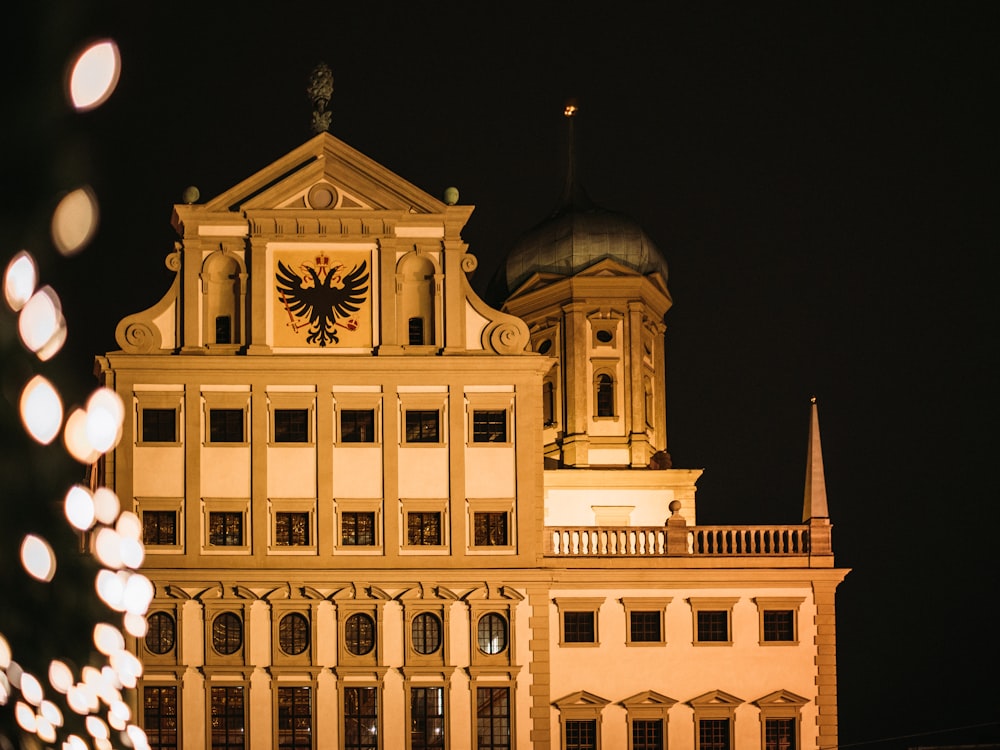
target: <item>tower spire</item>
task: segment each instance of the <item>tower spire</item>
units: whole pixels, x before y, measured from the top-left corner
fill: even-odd
[[[808,443],[803,511],[803,523],[815,518],[829,518],[827,496],[821,446],[817,404],[815,396],[811,400],[811,410],[810,429]]]
[[[577,162],[575,139],[575,119],[579,112],[579,108],[575,100],[570,99],[564,107],[563,115],[567,120],[567,162],[565,182],[562,196],[554,215],[561,213],[570,209],[585,210],[594,208],[594,204],[584,190],[580,181]]]

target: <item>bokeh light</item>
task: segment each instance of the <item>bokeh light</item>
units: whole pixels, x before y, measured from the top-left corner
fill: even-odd
[[[95,516],[98,521],[105,524],[113,524],[117,518],[120,511],[120,502],[116,494],[110,489],[106,487],[100,487],[94,492]]]
[[[56,567],[56,560],[54,552],[47,541],[36,535],[30,534],[23,539],[20,552],[22,564],[29,575],[39,580],[47,582],[51,580],[55,573]]]
[[[53,660],[50,664],[48,674],[49,681],[53,688],[59,693],[66,694],[74,684],[72,671],[67,664],[59,660]]]
[[[98,202],[91,188],[85,186],[71,191],[62,198],[54,210],[51,222],[51,232],[53,243],[59,252],[65,256],[72,256],[79,252],[90,242],[97,230],[99,213]]]
[[[61,303],[58,296],[49,285],[38,290],[23,306],[18,317],[18,328],[22,341],[29,350],[38,353],[45,348],[48,359],[57,351],[65,337],[66,324],[62,312]],[[53,351],[53,342],[58,343]]]
[[[69,102],[79,111],[86,111],[96,108],[109,98],[118,82],[121,67],[120,54],[117,46],[112,40],[101,40],[90,45],[73,61],[68,83]]]
[[[88,400],[86,409],[87,415],[86,432],[90,444],[96,450],[103,453],[116,446],[120,438],[124,416],[124,405],[120,396],[113,390],[106,388],[98,388]]]
[[[45,445],[49,444],[58,433],[62,422],[63,410],[62,403],[58,393],[54,387],[44,376],[37,375],[25,386],[20,399],[20,413],[22,421],[29,434],[35,441]]]
[[[65,514],[72,526],[81,531],[85,531],[91,528],[95,520],[95,507],[93,497],[89,490],[82,485],[77,484],[70,488],[66,495],[65,502]]]
[[[4,276],[4,297],[9,307],[15,312],[19,311],[35,292],[38,280],[38,269],[33,257],[26,251],[21,251],[14,256],[7,265]]]
[[[64,429],[64,443],[69,454],[79,462],[88,465],[93,464],[102,454],[92,446],[87,435],[87,412],[81,408],[77,408],[67,418]]]

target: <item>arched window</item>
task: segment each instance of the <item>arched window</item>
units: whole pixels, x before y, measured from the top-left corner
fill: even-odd
[[[614,388],[614,382],[611,376],[606,373],[600,373],[595,380],[596,402],[596,417],[614,417],[614,412],[615,397]]]
[[[651,381],[647,378],[644,382],[644,395],[645,419],[646,425],[650,428],[655,427],[655,407],[653,389]]]
[[[543,425],[552,425],[555,421],[555,388],[552,380],[547,380],[543,382],[542,402],[543,410]]]
[[[411,346],[435,344],[435,265],[429,257],[413,252],[404,257],[397,267],[398,301],[398,310],[400,342]]]
[[[204,293],[205,317],[204,336],[206,344],[239,344],[240,330],[241,267],[237,259],[232,255],[216,252],[207,259],[203,267],[202,279]]]

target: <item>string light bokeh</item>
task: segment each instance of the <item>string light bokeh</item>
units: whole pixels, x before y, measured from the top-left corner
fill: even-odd
[[[4,602],[0,615],[0,728],[0,749],[52,746],[67,750],[150,747],[127,698],[142,676],[142,665],[127,646],[127,636],[143,638],[147,627],[145,616],[155,592],[151,581],[139,571],[145,556],[140,518],[122,506],[112,488],[96,486],[94,465],[121,440],[125,408],[118,394],[104,387],[92,392],[83,407],[66,407],[54,378],[40,372],[66,343],[68,327],[57,290],[42,284],[42,270],[36,256],[46,248],[1,248],[10,258],[5,267],[2,288],[7,311],[0,320],[3,347],[4,396],[17,413],[24,442],[8,454],[25,459],[5,481],[6,491],[0,498],[0,526],[19,535],[19,571],[5,570]],[[71,112],[85,113],[100,107],[114,93],[121,70],[121,55],[113,40],[103,39],[86,44],[65,63],[64,93]],[[59,257],[70,258],[85,249],[97,233],[99,198],[90,185],[77,185],[58,196],[48,222],[49,240]],[[47,497],[54,480],[43,472],[68,456],[81,481],[67,483],[59,497]],[[61,609],[75,607],[81,616],[70,623],[72,642],[48,643],[49,631],[67,627],[60,620]],[[65,452],[50,463],[40,459],[33,445],[44,450]],[[28,486],[38,497],[25,504],[18,490]],[[93,578],[88,592],[76,585],[81,576]],[[98,617],[85,628],[80,624],[87,614]],[[19,352],[8,332],[16,329]],[[68,653],[64,658],[50,656],[62,650]],[[55,505],[60,512],[45,515]],[[41,512],[32,513],[35,500]]]

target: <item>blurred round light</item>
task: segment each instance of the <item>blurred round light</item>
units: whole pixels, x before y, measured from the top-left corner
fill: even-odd
[[[43,690],[41,684],[35,676],[29,673],[25,673],[21,676],[20,689],[23,696],[29,703],[36,706],[40,705],[44,697]]]
[[[127,723],[131,718],[131,711],[127,703],[121,700],[113,701],[109,708],[109,714],[117,717],[123,722],[123,726],[119,729],[125,730],[124,723]]]
[[[20,412],[22,421],[30,436],[37,442],[47,446],[58,433],[62,422],[63,409],[60,397],[53,385],[41,375],[36,375],[28,383],[22,392],[20,400]]]
[[[20,552],[22,564],[27,572],[33,577],[44,582],[51,581],[56,569],[56,561],[54,552],[46,540],[30,533],[23,539]]]
[[[97,533],[94,540],[94,554],[101,563],[109,568],[121,568],[122,566],[120,537],[116,531],[109,527],[102,527]]]
[[[43,715],[40,714],[36,716],[36,732],[38,736],[42,741],[47,743],[54,742],[56,738],[56,732],[55,728],[49,720]]]
[[[106,487],[100,487],[94,492],[95,516],[98,522],[110,525],[114,523],[117,518],[120,511],[120,503],[116,494],[110,489]]]
[[[7,303],[15,312],[19,311],[31,297],[34,293],[38,280],[38,272],[36,264],[32,256],[26,251],[21,251],[13,257],[6,267],[4,278],[4,296]]]
[[[118,82],[121,65],[119,50],[112,40],[102,40],[89,46],[75,59],[69,77],[68,89],[70,104],[79,111],[85,111],[98,107],[109,98]]]
[[[60,336],[65,334],[59,330],[65,328],[60,299],[54,290],[48,285],[38,290],[23,306],[18,316],[18,330],[24,345],[33,352],[38,352]]]
[[[66,694],[73,685],[74,681],[72,672],[68,665],[61,661],[57,660],[53,660],[50,664],[48,674],[49,682],[58,693]]]
[[[60,351],[67,338],[68,330],[64,319],[62,319],[60,324],[51,338],[35,353],[40,361],[47,361]]]
[[[142,728],[133,724],[128,726],[126,733],[128,737],[136,747],[147,746],[148,744],[148,740],[144,731]]]
[[[110,735],[108,727],[99,717],[91,715],[87,717],[85,724],[89,734],[96,739],[102,738],[107,739]]]
[[[137,540],[119,536],[119,555],[123,565],[134,570],[140,568],[143,562],[145,554],[143,544]]]
[[[11,659],[12,655],[10,647],[4,636],[0,633],[0,670],[6,670],[11,663]]]
[[[110,607],[117,611],[124,611],[124,606],[122,602],[122,598],[124,593],[124,582],[113,572],[109,570],[101,570],[96,577],[96,589],[100,598]]]
[[[115,446],[120,438],[124,415],[124,405],[119,395],[115,392],[107,388],[100,388],[93,393],[87,404],[87,422],[86,429],[88,439],[93,448],[102,453],[106,452]]]
[[[64,742],[62,750],[89,750],[84,740],[77,735],[73,734],[68,736]]]
[[[138,516],[134,513],[130,511],[122,511],[117,520],[115,526],[116,530],[122,537],[137,540],[141,539],[142,529],[142,525]]]
[[[105,623],[98,623],[94,628],[93,638],[95,645],[100,652],[106,655],[109,655],[124,648],[125,644],[124,638],[120,631],[112,625]]]
[[[89,490],[82,485],[78,484],[70,488],[65,499],[65,514],[71,525],[77,529],[86,531],[93,526],[95,519],[95,507],[93,497]]]
[[[36,715],[34,710],[26,703],[20,701],[16,704],[15,711],[15,715],[18,725],[25,731],[34,734],[37,727]]]
[[[90,444],[87,434],[87,412],[81,408],[76,408],[66,420],[63,432],[64,443],[68,453],[76,460],[87,465],[93,464],[102,455]]]
[[[6,705],[11,693],[11,687],[5,673],[0,670],[0,706]]]
[[[44,700],[41,704],[39,712],[42,716],[54,726],[62,726],[64,721],[62,712],[57,705],[50,701]]]
[[[67,704],[71,710],[78,714],[84,715],[90,712],[90,695],[91,691],[85,686],[81,685],[76,685],[67,690]]]
[[[142,676],[143,670],[141,662],[132,654],[124,649],[111,655],[110,660],[111,665],[122,685],[128,688],[134,688],[136,683],[137,678]]]
[[[82,250],[92,239],[97,229],[99,211],[96,197],[90,187],[82,187],[72,191],[61,199],[53,213],[51,224],[51,233],[54,245],[63,256],[71,256]]]
[[[122,731],[126,728],[127,722],[109,710],[107,714],[107,721],[111,728],[117,731]]]
[[[153,585],[143,574],[136,573],[131,575],[125,587],[123,601],[126,611],[136,614],[145,614],[151,602],[155,592]]]
[[[135,614],[127,612],[123,618],[124,627],[127,632],[134,637],[139,638],[144,638],[148,631],[148,622],[144,615]]]

